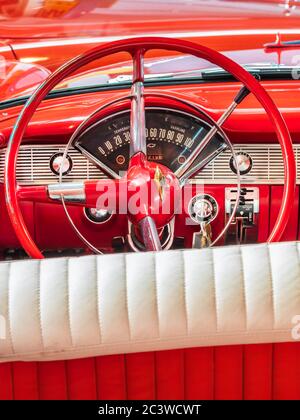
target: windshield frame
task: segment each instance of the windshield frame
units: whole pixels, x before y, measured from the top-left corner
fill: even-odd
[[[205,70],[199,70],[198,75],[192,76],[182,75],[182,78],[176,74],[176,76],[162,76],[155,78],[155,75],[149,79],[145,79],[144,83],[145,87],[151,87],[170,86],[196,84],[203,84],[211,82],[221,83],[224,82],[238,82],[231,74],[220,68],[216,67]],[[97,85],[78,86],[74,87],[56,89],[52,90],[43,100],[47,100],[97,92],[130,89],[132,82],[130,78],[127,81],[106,83]],[[299,81],[300,75],[300,68],[293,66],[277,66],[257,67],[245,66],[248,72],[262,81],[281,80]],[[6,109],[22,105],[24,105],[31,95],[16,97],[0,102],[0,110]],[[293,77],[295,70],[298,72],[298,78]]]

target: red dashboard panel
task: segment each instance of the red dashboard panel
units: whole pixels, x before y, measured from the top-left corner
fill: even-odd
[[[23,202],[22,207],[26,221],[37,244],[43,249],[50,250],[85,247],[73,230],[60,204],[47,204]],[[102,225],[96,225],[88,220],[84,215],[82,207],[72,207],[69,210],[75,224],[84,235],[95,245],[107,252],[111,251],[113,237],[126,236],[128,232],[128,224],[126,215],[114,215],[109,221]],[[275,186],[259,185],[260,208],[259,213],[259,221],[258,242],[265,242],[273,225],[269,225],[269,211],[270,213],[270,223],[274,223],[279,208],[282,191],[282,186]],[[212,222],[213,239],[217,236],[224,227],[225,219],[225,185],[206,185],[204,191],[216,199],[219,207],[218,217]],[[2,222],[0,226],[0,249],[13,248],[20,246],[12,228],[5,206],[1,206],[0,213]],[[185,238],[184,246],[188,248],[192,247],[193,233],[199,231],[199,226],[194,224],[187,224],[188,213],[184,212],[176,216],[175,227],[175,237]],[[283,240],[295,240],[297,235],[298,189],[297,190],[297,198],[292,216]],[[0,200],[4,200],[3,187],[0,186]],[[219,245],[224,242],[220,240]]]
[[[124,92],[102,92],[90,94],[70,96],[63,99],[59,98],[45,101],[36,113],[26,133],[26,142],[44,143],[61,143],[66,141],[80,122],[97,108],[113,98],[120,97]],[[81,246],[81,242],[72,231],[60,206],[54,205],[39,204],[34,206],[27,205],[26,217],[36,240],[43,249],[60,247],[65,248],[72,246],[76,247]],[[262,142],[275,141],[275,135],[267,116],[251,94],[232,115],[226,125],[226,131],[233,142],[257,143]],[[175,97],[189,96],[193,101],[201,106],[216,119],[229,104],[239,88],[238,83],[207,84],[202,85],[176,86],[169,87],[168,91]],[[292,133],[294,142],[298,140],[299,126],[298,119],[300,94],[299,81],[278,82],[263,83],[279,107],[283,107],[284,116]],[[109,249],[111,245],[111,236],[127,235],[127,223],[125,218],[114,218],[105,225],[101,226],[96,226],[85,219],[81,208],[73,208],[71,211],[76,225],[81,228],[91,242],[101,248]],[[260,186],[260,204],[259,241],[265,241],[270,231],[269,227],[273,225],[275,211],[280,202],[277,189],[272,189],[270,202],[270,186]],[[224,186],[206,186],[218,202],[220,209],[220,214],[213,224],[213,232],[217,233],[224,224]],[[7,217],[4,205],[1,209],[3,224],[0,228],[3,233],[0,238],[0,248],[18,246]],[[18,114],[20,107],[7,109],[0,117],[0,132],[4,133],[7,138]],[[183,215],[176,224],[176,235],[186,238],[185,242],[187,247],[191,246],[194,229],[189,227],[184,233]],[[294,221],[287,226],[291,233],[287,233],[287,238],[297,237],[292,234]],[[271,212],[272,220],[268,221],[268,213],[274,200],[275,210]],[[290,98],[289,107],[285,106],[287,94]],[[0,195],[3,197],[0,187]]]
[[[26,133],[26,142],[47,142],[52,143],[66,141],[80,123],[100,106],[129,93],[128,88],[122,91],[90,93],[70,96],[63,98],[58,98],[44,101],[37,111]],[[224,126],[225,130],[231,141],[241,143],[245,142],[256,143],[277,142],[276,137],[269,119],[255,98],[251,94],[231,116]],[[215,84],[206,83],[202,85],[193,84],[181,86],[157,87],[155,91],[163,91],[174,97],[187,97],[200,106],[216,120],[229,105],[240,88],[240,84],[227,82]],[[261,82],[281,111],[295,142],[300,141],[299,132],[299,126],[300,80],[291,81],[273,81]],[[0,130],[8,140],[11,130],[22,107],[18,106],[13,108],[8,108],[0,114]],[[148,88],[149,93],[154,92],[153,88]],[[47,133],[43,130],[47,124]]]
[[[289,222],[282,237],[281,241],[292,241],[298,239],[298,229],[299,207],[299,187],[296,187],[296,194],[293,209],[290,216]],[[282,196],[283,188],[282,186],[271,186],[271,190],[270,192],[271,196],[270,205],[270,230],[271,230],[276,220],[278,214]]]

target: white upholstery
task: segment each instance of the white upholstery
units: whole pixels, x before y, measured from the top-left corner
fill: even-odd
[[[0,328],[0,360],[40,360],[63,359],[108,354],[226,344],[293,341],[292,332],[294,317],[300,314],[300,243],[278,243],[270,245],[261,245],[218,247],[214,249],[122,254],[68,258],[6,262],[0,263]]]

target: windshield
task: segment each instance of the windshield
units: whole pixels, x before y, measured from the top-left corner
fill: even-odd
[[[162,71],[147,71],[147,66],[145,69],[145,84],[158,82],[173,83],[186,81],[197,82],[230,80],[234,80],[233,76],[220,67],[215,66],[211,64],[207,67],[190,69],[177,70],[173,69],[166,72]],[[120,86],[132,82],[132,70],[130,67],[130,71],[112,73],[114,72],[105,73],[104,71],[94,71],[80,75],[67,79],[58,85],[53,91],[78,88],[105,86]],[[269,79],[299,79],[300,75],[300,67],[296,64],[288,66],[284,64],[252,62],[253,63],[242,64],[242,67],[253,74],[260,75],[262,79]]]
[[[145,58],[145,84],[151,84],[202,83],[208,81],[213,82],[234,80],[232,76],[222,69],[207,61],[191,56],[185,55],[169,56],[160,54],[157,58],[153,57]],[[237,62],[252,74],[259,75],[262,80],[276,79],[295,80],[300,79],[300,60],[298,61],[294,50],[287,50],[282,53],[280,63],[276,51],[272,50],[268,53],[262,50],[248,50],[246,51],[238,51],[224,52],[227,56]],[[94,68],[74,75],[64,80],[53,89],[52,94],[62,92],[66,94],[78,91],[97,89],[110,89],[129,86],[132,80],[132,62],[130,60],[108,66]],[[4,77],[0,83],[1,95],[0,103],[28,97],[36,88],[50,73],[42,71],[41,66],[33,66],[30,73],[27,68],[22,72],[19,64],[16,68],[20,79],[15,79],[13,88],[9,77]],[[27,76],[33,72],[37,76],[38,83],[30,84],[31,77]],[[9,69],[12,77],[14,73]]]
[[[48,75],[69,60],[91,48],[120,39],[144,36],[160,36],[186,40],[205,45],[226,55],[251,72],[260,74],[262,79],[298,79],[300,35],[300,10],[298,2],[287,8],[285,0],[246,0],[238,2],[234,0],[147,0],[140,1],[120,0],[83,1],[79,0],[44,1],[0,0],[0,104],[29,96]],[[162,83],[220,81],[233,79],[228,74],[211,63],[190,56],[174,55],[167,51],[153,51],[145,59],[145,79],[148,84]],[[106,59],[100,63],[96,62],[81,70],[56,86],[51,94],[76,92],[83,89],[110,89],[130,85],[132,68],[130,59],[121,54],[116,57]],[[267,46],[280,40],[280,47]]]
[[[221,68],[208,61],[193,56],[187,55],[167,56],[168,51],[155,58],[145,58],[145,81],[152,81],[159,80],[172,81],[188,79],[203,80],[215,80],[220,77],[227,78],[229,75]],[[295,48],[287,48],[278,54],[277,48],[265,48],[265,49],[226,51],[222,53],[242,66],[250,72],[259,73],[263,77],[276,77],[281,78],[283,74],[289,79],[298,79],[298,73],[300,69],[300,55],[295,54]],[[103,85],[122,84],[125,82],[130,82],[132,78],[132,62],[128,61],[119,66],[112,66],[92,71],[85,72],[76,76],[67,79],[57,86],[56,89]]]

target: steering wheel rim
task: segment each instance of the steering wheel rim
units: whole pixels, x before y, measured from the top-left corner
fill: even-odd
[[[187,41],[160,37],[140,37],[116,41],[96,47],[72,59],[63,65],[53,73],[38,87],[25,104],[15,124],[10,137],[6,153],[4,182],[5,196],[8,213],[13,227],[20,243],[29,256],[39,259],[44,258],[29,232],[22,215],[17,196],[16,167],[18,152],[26,129],[34,113],[41,102],[52,89],[65,78],[81,67],[93,61],[115,53],[128,52],[133,56],[136,52],[142,50],[146,52],[152,49],[163,49],[191,55],[204,59],[222,68],[231,74],[251,91],[265,110],[272,123],[282,150],[285,180],[282,200],[280,210],[275,224],[267,242],[279,241],[287,224],[294,199],[296,180],[296,166],[291,138],[285,122],[280,112],[267,92],[254,77],[237,63],[220,53],[207,47]]]

